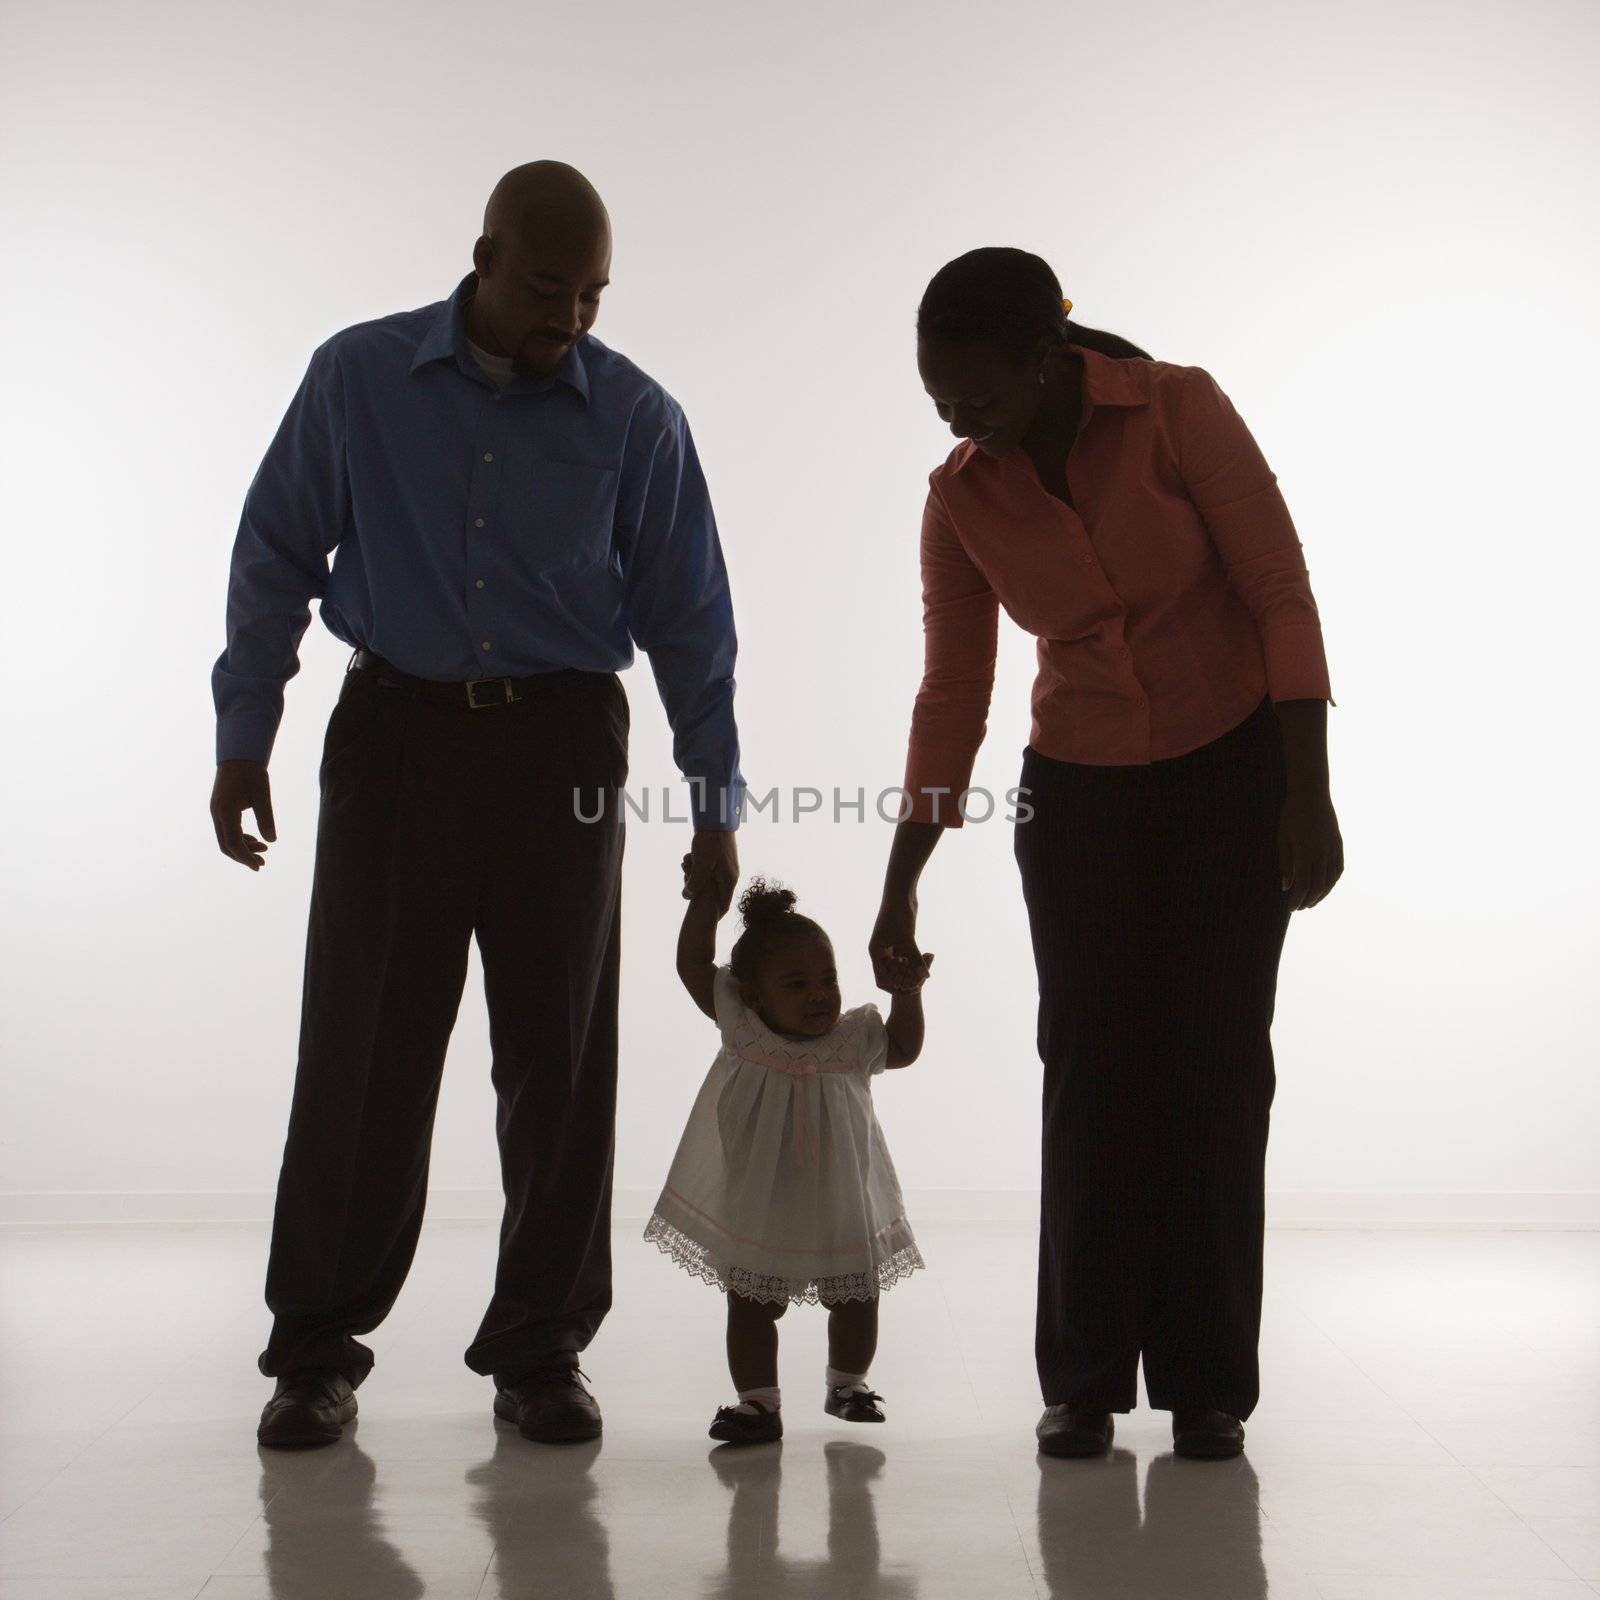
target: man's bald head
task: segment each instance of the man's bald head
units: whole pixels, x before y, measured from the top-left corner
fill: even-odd
[[[508,231],[530,241],[544,231],[571,234],[610,235],[609,216],[597,190],[578,169],[559,161],[543,160],[523,164],[510,170],[497,182],[484,209],[483,234],[493,240],[504,236]]]
[[[601,292],[609,282],[612,244],[609,217],[596,189],[576,168],[557,160],[529,162],[504,174],[491,193],[472,258],[479,282],[466,310],[469,336],[492,353],[510,355],[519,372],[548,378],[597,318]]]

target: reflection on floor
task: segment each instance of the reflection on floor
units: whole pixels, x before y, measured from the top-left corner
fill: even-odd
[[[360,1393],[361,1417],[338,1447],[300,1454],[257,1450],[253,1424],[271,1386],[256,1374],[264,1229],[0,1232],[0,1591],[10,1600],[633,1600],[1023,1600],[1555,1600],[1600,1594],[1600,1241],[1590,1235],[1271,1234],[1263,1338],[1264,1395],[1242,1460],[1202,1465],[1173,1457],[1166,1415],[1142,1410],[1120,1419],[1113,1454],[1087,1464],[1038,1457],[1031,1438],[1040,1403],[1031,1368],[1033,1233],[1015,1225],[919,1227],[930,1268],[887,1295],[874,1385],[885,1395],[888,1424],[852,1427],[822,1413],[823,1317],[801,1309],[783,1320],[784,1443],[736,1451],[704,1437],[715,1405],[728,1401],[718,1299],[623,1228],[615,1236],[617,1307],[584,1361],[607,1417],[603,1443],[538,1447],[490,1418],[487,1386],[460,1363],[491,1277],[494,1229],[447,1223],[430,1227],[405,1297],[374,1342],[379,1365]]]

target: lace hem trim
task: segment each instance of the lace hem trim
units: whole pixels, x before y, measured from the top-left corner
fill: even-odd
[[[658,1214],[653,1214],[642,1236],[683,1268],[715,1288],[757,1301],[771,1303],[817,1304],[826,1301],[870,1300],[926,1264],[914,1241],[898,1249],[878,1263],[875,1269],[842,1274],[823,1275],[804,1281],[779,1274],[765,1274],[734,1265],[720,1265],[708,1259],[708,1248],[684,1233]]]

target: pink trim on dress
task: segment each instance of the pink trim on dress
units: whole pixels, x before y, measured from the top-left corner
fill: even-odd
[[[769,1056],[744,1046],[737,1045],[729,1047],[742,1059],[792,1075],[805,1076],[821,1073],[835,1073],[863,1070],[863,1063],[858,1060],[826,1063]]]
[[[664,1190],[687,1210],[693,1212],[733,1243],[750,1245],[767,1250],[775,1250],[779,1248],[759,1239],[749,1238],[732,1233],[714,1217],[692,1203],[680,1191],[667,1184]],[[803,1247],[786,1245],[780,1248],[786,1254],[842,1254],[859,1249],[859,1245],[832,1247]],[[867,1237],[875,1240],[907,1225],[905,1217],[901,1215]]]

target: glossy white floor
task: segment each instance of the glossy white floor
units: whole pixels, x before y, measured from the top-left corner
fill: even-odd
[[[1121,1418],[1115,1454],[1092,1464],[1038,1458],[1031,1433],[1040,1406],[1030,1364],[1034,1235],[1025,1226],[923,1226],[929,1268],[886,1296],[876,1383],[891,1415],[886,1426],[843,1425],[822,1413],[823,1314],[794,1310],[782,1321],[786,1435],[782,1445],[730,1452],[704,1437],[712,1409],[727,1398],[718,1299],[623,1227],[616,1235],[617,1307],[584,1362],[607,1416],[603,1445],[540,1448],[490,1420],[488,1386],[460,1364],[490,1277],[494,1235],[486,1225],[430,1225],[407,1292],[375,1343],[379,1365],[360,1392],[361,1418],[338,1446],[301,1455],[257,1450],[253,1427],[270,1385],[255,1374],[264,1230],[20,1231],[0,1234],[4,1314],[0,1350],[0,1591],[10,1600],[472,1600],[878,1597],[882,1600],[1254,1600],[1577,1600],[1600,1593],[1600,1372],[1596,1364],[1597,1235],[1270,1233],[1261,1402],[1243,1460],[1206,1465],[1173,1458],[1165,1413]]]

